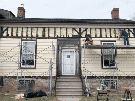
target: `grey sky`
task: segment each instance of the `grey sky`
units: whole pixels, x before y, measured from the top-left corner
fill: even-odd
[[[132,19],[135,15],[135,0],[0,0],[0,8],[5,9],[12,11],[16,16],[17,12],[17,7],[20,6],[20,5],[22,1],[24,2],[24,6],[26,10],[26,17],[41,18],[79,18],[94,19],[98,19],[111,18],[111,12],[112,8],[116,7],[120,8],[120,18],[127,19]]]

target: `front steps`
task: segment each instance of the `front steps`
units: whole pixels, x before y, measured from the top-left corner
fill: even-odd
[[[82,91],[83,93],[82,88],[82,83],[80,78],[76,76],[61,76],[57,78],[56,85],[56,96],[82,96]]]

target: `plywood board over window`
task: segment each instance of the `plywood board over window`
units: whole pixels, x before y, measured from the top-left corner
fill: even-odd
[[[12,36],[16,36],[17,28],[15,27],[11,29]]]
[[[101,33],[100,29],[96,29],[96,33],[97,37],[101,37]]]
[[[106,30],[106,35],[109,39],[110,37],[110,29],[108,27]]]
[[[49,35],[50,37],[54,37],[54,28],[49,28],[50,30],[49,31]]]
[[[32,28],[32,36],[35,37],[36,37],[36,32],[37,28]]]
[[[31,28],[28,27],[27,30],[27,36],[30,37],[31,37]]]
[[[89,28],[81,28],[81,36],[84,37],[85,37],[86,33],[87,35],[88,29]]]
[[[67,28],[67,35],[68,37],[72,37],[73,32],[72,34],[72,28]]]
[[[106,37],[106,33],[105,29],[101,28],[103,29],[101,29],[102,37]]]
[[[18,34],[17,32],[18,36],[21,36],[22,28],[19,27],[18,30]]]
[[[7,36],[7,31],[8,33],[8,28],[4,27],[1,27],[1,31],[5,30],[6,28],[7,30],[5,31],[4,31],[3,36]]]
[[[43,28],[38,28],[38,33],[37,31],[38,37],[42,37]]]
[[[36,58],[36,41],[28,41],[24,40],[26,41],[22,41],[21,54],[21,60],[20,58],[21,62],[20,60],[21,66],[21,68],[35,68],[36,64],[36,60],[35,62]]]
[[[129,34],[130,37],[134,37],[132,33],[133,31],[133,29],[130,29],[128,30]],[[129,32],[129,30],[130,30],[130,31]]]
[[[56,28],[56,37],[60,37],[60,28]]]
[[[78,35],[79,29],[80,28],[72,28],[72,34],[74,35]]]
[[[111,31],[111,35],[114,39],[115,38],[115,34],[116,34],[114,29],[110,29]]]
[[[92,28],[91,31],[91,37],[95,37],[95,28]]]
[[[27,33],[27,28],[23,28],[23,37],[26,37]]]
[[[120,36],[120,29],[116,28],[115,31],[115,36],[118,37]]]
[[[10,36],[11,36],[11,34],[12,28],[10,27],[9,26],[7,34]]]
[[[61,37],[66,37],[66,28],[61,28]]]

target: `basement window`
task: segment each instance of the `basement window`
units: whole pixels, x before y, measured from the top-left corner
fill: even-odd
[[[106,80],[101,80],[101,83],[107,87],[107,89],[113,89],[111,90],[116,89],[117,89],[117,80],[115,79],[116,80],[110,79],[104,79]]]
[[[0,86],[4,86],[3,77],[1,75],[0,80]]]
[[[36,42],[34,41],[22,41],[21,55],[21,67],[24,68],[35,68],[35,64],[36,62],[35,59],[36,61],[35,57],[36,59],[35,53],[36,55]]]
[[[35,81],[34,80],[30,80],[26,79],[28,80],[21,79],[23,80],[19,80],[18,85],[18,90],[23,90],[32,91],[35,85]]]
[[[102,42],[103,47],[110,47],[106,49],[102,49],[102,67],[105,68],[116,68],[115,58],[116,54],[115,49],[115,42]]]

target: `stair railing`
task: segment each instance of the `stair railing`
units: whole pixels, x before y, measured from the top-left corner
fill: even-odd
[[[49,68],[49,93],[52,97],[52,70],[53,66],[52,68],[53,63],[52,62],[52,58],[50,59]]]

